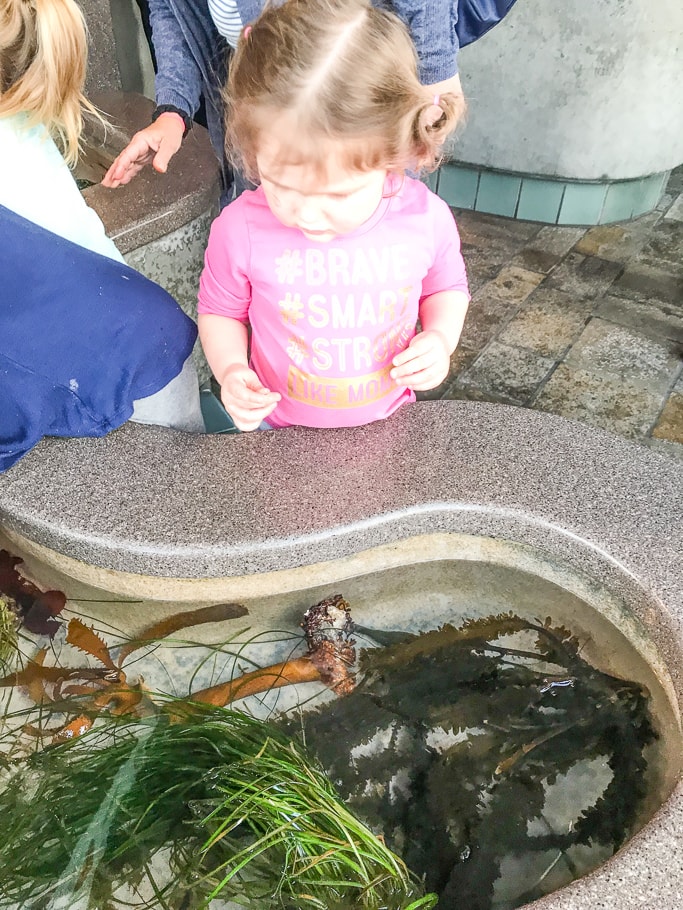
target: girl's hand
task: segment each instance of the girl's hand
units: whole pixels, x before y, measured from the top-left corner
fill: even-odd
[[[184,124],[181,117],[174,113],[162,113],[155,122],[135,134],[126,148],[118,155],[101,181],[104,187],[115,188],[126,184],[151,162],[154,169],[160,173],[165,173],[170,160],[181,146],[184,132]]]
[[[221,380],[221,399],[225,408],[238,429],[242,431],[249,431],[257,429],[262,421],[274,410],[281,398],[279,393],[271,392],[263,386],[256,373],[247,366],[236,362],[228,367]]]
[[[394,367],[389,374],[398,384],[414,391],[426,391],[436,387],[447,377],[450,367],[450,350],[448,341],[442,332],[435,330],[427,330],[415,335],[407,348],[395,356],[392,360]]]

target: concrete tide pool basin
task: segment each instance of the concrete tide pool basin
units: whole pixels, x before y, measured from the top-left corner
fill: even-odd
[[[543,910],[679,908],[683,895],[683,754],[680,725],[683,696],[683,469],[673,461],[604,432],[550,415],[500,405],[436,401],[407,406],[387,421],[347,430],[311,431],[304,428],[230,436],[192,437],[157,428],[129,425],[101,440],[46,440],[0,479],[0,528],[9,548],[23,557],[39,582],[42,568],[116,594],[152,601],[195,603],[241,600],[262,627],[276,621],[295,603],[340,590],[351,601],[367,597],[361,623],[375,605],[384,628],[391,628],[393,604],[402,593],[415,597],[434,623],[456,620],[460,606],[442,607],[448,586],[457,589],[480,564],[483,590],[497,609],[507,606],[506,586],[496,573],[509,572],[540,580],[539,597],[522,592],[531,612],[543,610],[546,587],[558,591],[556,619],[577,625],[596,661],[647,686],[667,720],[661,732],[665,767],[645,825],[603,866],[529,906]],[[609,653],[611,636],[629,645],[618,659]],[[574,599],[588,606],[583,614],[572,615]]]

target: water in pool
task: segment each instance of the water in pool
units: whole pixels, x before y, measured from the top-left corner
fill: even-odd
[[[318,681],[276,688],[235,703],[240,712],[271,721],[315,755],[350,810],[407,862],[413,874],[403,894],[394,894],[394,907],[418,906],[419,881],[439,895],[440,908],[511,908],[557,888],[599,864],[652,813],[669,791],[674,774],[668,744],[676,728],[665,685],[636,647],[576,595],[530,573],[491,564],[452,561],[388,570],[326,587],[245,603],[246,613],[228,605],[194,616],[215,619],[130,650],[123,664],[130,695],[98,699],[123,715],[114,735],[100,716],[88,736],[103,728],[96,748],[118,742],[125,754],[131,710],[142,716],[135,736],[170,735],[168,698],[181,698],[258,668],[306,654],[299,623],[309,605],[341,591],[359,628],[353,634],[360,657],[355,689],[341,700]],[[207,892],[195,861],[184,889],[163,893],[164,865],[188,848],[178,838],[212,801],[202,789],[186,793],[187,817],[163,818],[164,793],[177,790],[178,767],[167,767],[156,804],[164,831],[155,833],[158,849],[151,865],[144,838],[129,857],[120,882],[111,881],[114,863],[100,876],[94,861],[115,815],[82,798],[92,837],[70,865],[81,863],[76,891],[40,890],[39,879],[56,881],[65,870],[50,868],[53,840],[42,851],[11,843],[13,854],[35,863],[35,900],[31,901],[30,863],[23,862],[22,904],[3,876],[1,907],[196,907]],[[91,669],[103,665],[99,680],[114,675],[123,644],[153,624],[178,613],[177,605],[122,603],[109,595],[58,578],[69,599],[57,622],[59,629],[40,659],[47,665],[84,666],[84,643]],[[76,773],[51,757],[60,753],[60,724],[93,719],[91,679],[32,680],[24,676],[31,698],[44,701],[30,716],[10,714],[26,707],[26,688],[6,687],[5,794],[31,751],[29,780],[40,781],[40,773]],[[262,890],[249,906],[390,906],[343,894],[319,904],[268,895]],[[41,806],[49,822],[38,830],[53,833],[60,823],[55,798]],[[110,805],[121,799],[122,777],[114,772],[103,791]],[[190,737],[184,762],[207,768],[205,753]],[[23,632],[19,643],[26,656],[48,640]],[[6,804],[30,813],[37,805],[30,793]],[[103,651],[76,625],[66,626],[70,619],[97,630]],[[84,698],[84,711],[63,712],[65,700]],[[136,763],[122,763],[118,768],[130,784]],[[210,906],[222,907],[231,892],[227,886]],[[48,750],[35,754],[37,742]]]

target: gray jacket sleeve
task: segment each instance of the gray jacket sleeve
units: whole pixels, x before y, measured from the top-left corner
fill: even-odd
[[[411,33],[418,54],[420,79],[425,84],[436,83],[454,76],[458,72],[457,57],[459,46],[456,30],[458,15],[458,0],[392,0],[388,5],[405,21]],[[376,0],[378,5],[384,5]]]
[[[202,57],[209,58],[213,51],[210,36],[212,25],[206,0],[148,0],[153,45],[157,62],[155,89],[157,104],[170,104],[193,116],[199,107],[204,81]]]

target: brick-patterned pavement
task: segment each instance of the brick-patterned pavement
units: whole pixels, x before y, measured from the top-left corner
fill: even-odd
[[[656,210],[632,221],[587,228],[550,226],[455,209],[473,296],[459,348],[453,356],[450,375],[440,387],[419,397],[495,401],[552,412],[606,429],[683,461],[683,166],[672,173],[667,189]]]

